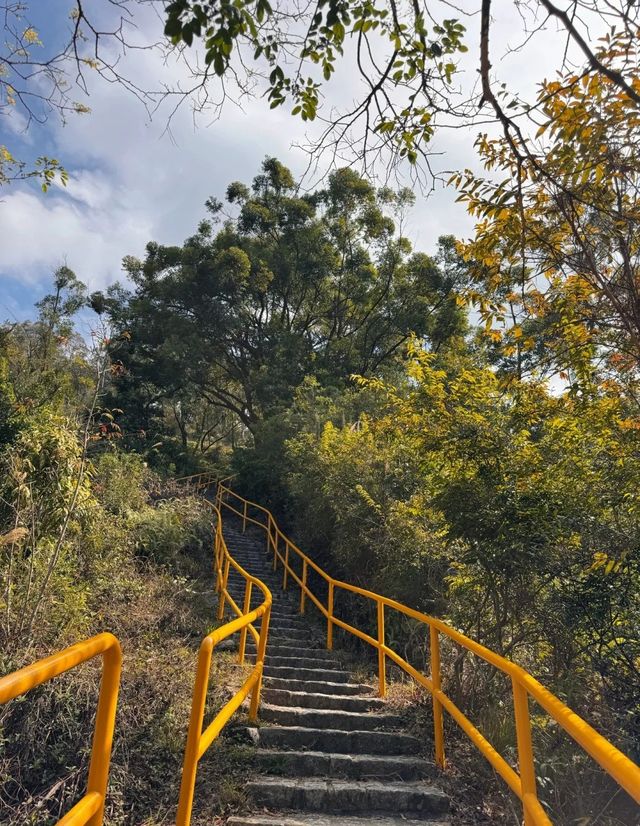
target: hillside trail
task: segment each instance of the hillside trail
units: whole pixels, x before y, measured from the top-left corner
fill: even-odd
[[[227,826],[444,826],[448,826],[449,797],[434,783],[435,766],[421,756],[428,744],[403,731],[401,718],[389,711],[386,701],[376,697],[373,687],[357,682],[324,644],[312,622],[299,612],[299,603],[290,592],[282,590],[282,579],[265,555],[264,538],[242,532],[239,521],[225,518],[223,529],[229,552],[242,567],[265,583],[272,590],[273,598],[259,726],[248,731],[256,747],[255,762],[258,772],[245,786],[254,813],[247,816],[231,816]],[[227,588],[236,603],[242,604],[245,585],[241,575],[232,570]],[[247,657],[255,661],[255,645],[250,636],[247,642]],[[256,607],[263,597],[257,592],[250,608]]]

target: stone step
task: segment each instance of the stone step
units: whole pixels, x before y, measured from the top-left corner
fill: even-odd
[[[272,578],[276,579],[279,576],[273,572],[272,565],[267,557],[260,554],[248,553],[238,548],[232,549],[230,547],[230,552],[235,560],[244,568],[248,570],[252,569]],[[230,568],[230,575],[238,573],[234,569]],[[282,578],[281,573],[279,579]]]
[[[298,668],[287,666],[273,666],[266,664],[264,670],[265,677],[266,676],[289,680],[299,680],[315,682],[322,681],[337,683],[348,683],[350,678],[349,674],[345,671],[341,670],[318,668]]]
[[[258,578],[271,589],[281,594],[283,593],[282,585],[280,577],[275,577],[264,571],[264,569],[252,563],[248,563],[241,560],[237,560],[249,573]],[[230,572],[228,579],[228,587],[242,588],[243,590],[246,586],[246,581],[243,576],[235,572]],[[256,588],[255,584],[253,587]]]
[[[276,615],[280,612],[278,619],[304,619],[304,615],[300,614],[298,606],[291,604],[287,597],[277,593],[272,592],[273,599],[272,608]]]
[[[348,696],[370,694],[374,693],[374,687],[362,684],[346,683],[339,683],[320,680],[316,681],[306,680],[295,680],[277,677],[268,677],[265,673],[265,687],[277,689],[282,689],[294,691],[303,691],[311,693],[318,693]]]
[[[279,607],[288,613],[295,610],[293,607],[285,604],[280,596],[277,592],[273,592],[267,583],[265,583],[271,592],[273,599],[273,605]],[[237,588],[233,586],[227,587],[227,592],[232,596],[235,601],[244,600],[245,592],[244,588]],[[252,591],[252,600],[256,600],[263,601],[264,597],[262,591],[255,587]]]
[[[266,725],[256,729],[254,741],[263,748],[324,751],[330,753],[357,754],[420,754],[421,744],[416,738],[403,733],[374,731],[348,731],[290,726],[274,727]]]
[[[271,618],[270,623],[270,628],[274,630],[283,631],[291,630],[296,631],[303,630],[308,633],[310,632],[309,624],[303,620],[296,617],[285,617],[279,618]]]
[[[343,754],[312,751],[291,751],[259,749],[256,754],[260,767],[272,775],[295,776],[321,776],[347,778],[359,780],[368,779],[382,779],[415,780],[430,777],[435,773],[434,764],[416,757],[400,755]]]
[[[308,623],[302,622],[295,619],[284,619],[280,620],[270,621],[270,630],[277,633],[281,636],[286,635],[289,631],[293,632],[291,646],[300,646],[298,632],[303,632],[308,636],[312,636],[312,630]],[[314,635],[316,633],[314,628]]]
[[[283,622],[303,625],[305,628],[309,628],[309,623],[305,620],[300,618],[299,614],[284,611],[280,612],[271,610],[271,623],[279,622]]]
[[[236,558],[236,561],[247,571],[252,575],[258,578],[271,589],[282,591],[280,578],[272,576],[270,572],[264,570],[262,566]],[[230,570],[228,580],[228,586],[246,588],[246,581],[243,576],[236,572]]]
[[[362,817],[338,815],[339,816],[297,813],[290,814],[245,816],[231,816],[227,821],[227,826],[450,826],[450,821],[441,819],[435,820],[417,820],[404,818],[369,816]]]
[[[268,642],[268,654],[278,657],[296,658],[308,652],[314,659],[331,660],[335,656],[333,652],[328,650],[318,642],[317,647],[313,647],[306,643],[303,645],[274,645],[270,639]]]
[[[274,610],[280,610],[282,618],[299,618],[300,616],[297,606],[290,604],[288,600],[280,593],[272,591],[273,605]],[[232,586],[227,588],[227,592],[236,602],[240,601],[244,601],[245,593],[244,588],[237,588]],[[259,604],[265,599],[261,590],[254,588],[252,594],[252,602],[257,600]]]
[[[286,628],[278,626],[272,627],[270,623],[270,638],[276,638],[279,640],[288,640],[293,644],[301,640],[308,639],[311,633],[309,629],[304,627],[294,628]]]
[[[340,661],[314,657],[301,654],[296,657],[279,656],[272,653],[268,644],[266,661],[268,665],[278,667],[298,667],[308,669],[340,669]],[[249,656],[253,659],[256,657],[253,651]],[[309,655],[313,652],[308,651]]]
[[[331,780],[316,778],[288,778],[267,776],[247,783],[245,788],[257,804],[269,808],[313,812],[351,814],[357,812],[388,814],[408,813],[420,820],[447,813],[449,806],[448,797],[439,789],[422,782],[409,781],[402,783],[371,781]]]
[[[376,731],[382,728],[393,728],[401,725],[401,718],[395,715],[378,713],[364,713],[341,710],[278,706],[263,704],[260,710],[260,717],[263,721],[275,723],[282,726],[300,726],[319,729],[323,728],[346,731]]]
[[[372,697],[348,696],[322,693],[270,688],[264,687],[263,698],[266,703],[279,706],[290,706],[321,709],[334,709],[357,712],[363,712],[386,707],[386,703],[382,698]]]
[[[225,534],[231,554],[247,570],[261,579],[272,592],[273,601],[265,669],[261,727],[251,729],[259,770],[266,773],[246,785],[261,814],[231,816],[226,826],[452,826],[443,815],[449,809],[446,795],[424,782],[436,772],[432,763],[419,757],[423,745],[418,739],[402,732],[383,730],[401,725],[401,717],[387,712],[384,701],[374,695],[374,687],[349,682],[350,676],[326,647],[322,632],[299,613],[299,592],[292,582],[285,592],[281,565],[274,573],[271,554],[264,554],[265,537],[249,528],[245,536],[226,519]],[[234,601],[241,607],[245,597],[245,581],[232,571],[228,585]],[[256,645],[250,636],[247,641],[247,659],[255,661]],[[255,608],[263,601],[261,592],[254,590],[250,607]]]

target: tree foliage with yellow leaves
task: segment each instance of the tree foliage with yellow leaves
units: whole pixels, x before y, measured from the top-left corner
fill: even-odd
[[[640,426],[636,405],[611,387],[589,395],[552,395],[541,381],[515,382],[506,389],[479,351],[459,341],[435,354],[415,343],[406,362],[406,376],[392,380],[360,379],[360,399],[351,396],[328,403],[316,395],[298,397],[298,422],[301,406],[327,423],[320,430],[313,419],[289,440],[289,510],[297,537],[323,557],[334,574],[444,618],[487,646],[522,664],[637,760],[637,727],[640,720],[640,545],[640,510],[638,506]],[[554,822],[569,823],[586,816],[601,824],[631,823],[632,801],[614,794],[594,768],[571,751],[548,720],[534,716],[540,759],[537,769],[542,795]],[[513,747],[508,693],[494,673],[463,653],[449,653],[448,691],[462,699],[505,753]],[[409,648],[410,630],[389,616],[389,634]],[[339,605],[340,617],[363,608],[344,602]],[[424,652],[424,637],[416,633],[418,652]]]
[[[468,297],[478,305],[488,336],[499,344],[510,373],[520,376],[532,371],[565,371],[573,387],[592,381],[597,372],[617,381],[635,379],[640,362],[640,170],[640,114],[636,102],[605,75],[587,70],[578,74],[565,74],[540,86],[538,100],[542,117],[533,151],[521,144],[515,153],[509,139],[480,136],[476,144],[489,176],[481,177],[468,170],[452,177],[470,213],[478,219],[474,238],[464,249],[473,266],[476,282]],[[601,44],[597,58],[613,72],[619,63],[638,65],[640,48],[617,35],[608,35]],[[633,88],[640,91],[640,76],[634,75]]]

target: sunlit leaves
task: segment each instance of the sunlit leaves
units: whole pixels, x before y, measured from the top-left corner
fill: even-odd
[[[636,355],[636,373],[640,360],[640,319],[636,285],[640,263],[638,232],[640,177],[637,107],[603,73],[568,74],[542,84],[539,93],[540,125],[535,136],[536,150],[532,155],[516,137],[516,153],[509,139],[480,134],[475,145],[489,175],[485,178],[469,170],[452,175],[450,182],[477,221],[475,237],[464,249],[476,277],[476,287],[468,296],[492,331],[497,316],[488,308],[492,302],[501,308],[500,326],[507,360],[517,357],[518,369],[537,369],[546,374],[560,368],[573,386],[585,388],[616,366],[610,357],[620,351]],[[598,56],[615,67],[621,40],[614,38]],[[521,359],[524,353],[537,350],[535,359]],[[511,326],[525,331],[520,337],[509,331]]]

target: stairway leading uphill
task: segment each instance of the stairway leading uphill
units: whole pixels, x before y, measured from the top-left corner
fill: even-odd
[[[243,533],[225,517],[224,535],[231,554],[247,570],[264,581],[272,591],[273,600],[259,727],[251,732],[257,747],[257,762],[262,772],[245,787],[256,812],[261,814],[230,817],[229,826],[447,826],[448,796],[428,781],[434,772],[432,764],[418,756],[424,748],[419,740],[400,730],[400,719],[386,710],[386,702],[376,697],[373,687],[357,683],[326,648],[311,623],[298,613],[299,603],[290,592],[282,592],[281,570],[275,575],[264,553],[264,541]],[[237,604],[242,605],[245,583],[235,571],[229,575],[228,588]],[[248,657],[255,658],[255,646],[250,634],[247,641]],[[252,600],[252,609],[263,601],[259,591]]]

